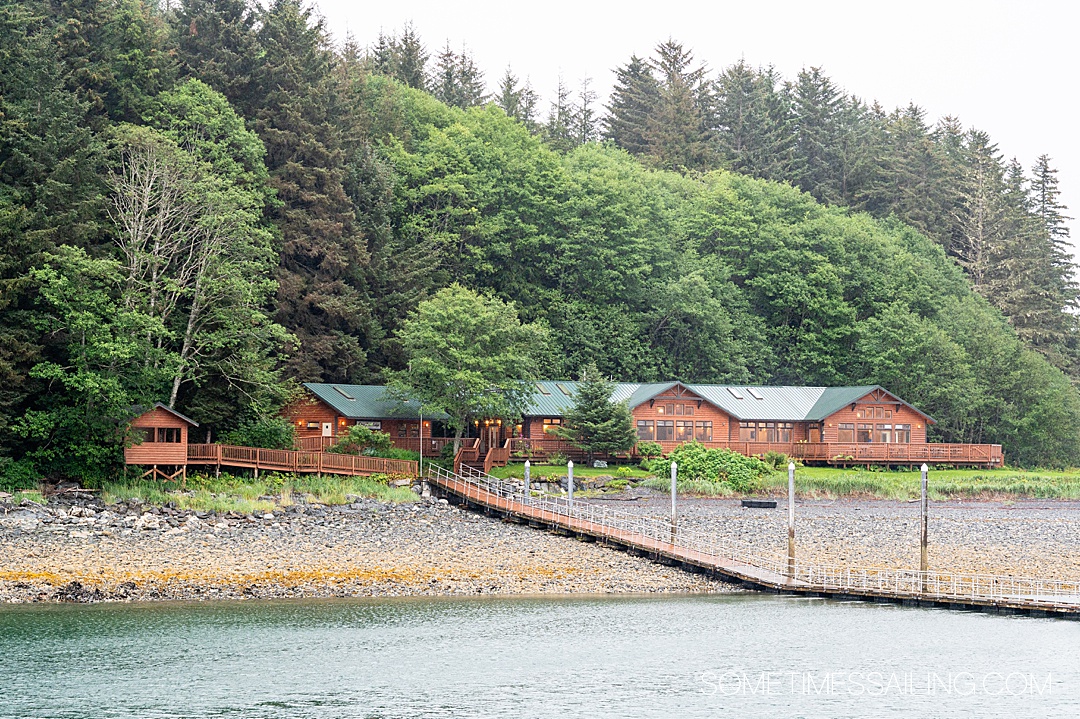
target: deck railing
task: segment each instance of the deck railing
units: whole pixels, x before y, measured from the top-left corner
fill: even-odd
[[[366,456],[313,451],[279,450],[216,444],[188,444],[188,464],[208,464],[265,470],[289,472],[321,472],[356,475],[385,474],[401,474],[416,476],[418,472],[418,462]]]
[[[780,443],[729,441],[707,441],[701,443],[709,448],[726,448],[748,456],[761,456],[771,451],[782,453],[799,460],[827,462],[834,464],[916,464],[924,462],[932,464],[977,464],[991,467],[1004,465],[1004,457],[1001,445],[991,444],[914,443],[908,444],[886,443],[819,443],[797,442]],[[585,457],[584,452],[569,442],[561,439],[516,437],[509,440],[511,457],[522,458],[545,459],[552,454],[561,454],[575,460]],[[659,443],[666,454],[678,447],[682,442],[664,441]]]
[[[520,485],[499,480],[467,466],[457,476],[438,466],[429,466],[427,480],[477,502],[507,511],[516,511],[544,522],[574,529],[650,552],[662,552],[688,563],[717,568],[726,573],[772,587],[856,595],[1016,606],[1080,611],[1080,581],[1073,581],[903,569],[809,564],[796,561],[793,573],[788,571],[788,556],[741,542],[721,539],[700,530],[674,529],[668,520],[628,513],[580,500],[571,503],[566,496],[532,493],[527,497]]]

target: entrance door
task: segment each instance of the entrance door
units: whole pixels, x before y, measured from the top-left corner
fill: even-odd
[[[323,437],[332,437],[333,422],[325,422],[321,424],[322,434]]]
[[[810,427],[808,431],[808,439],[809,443],[821,443],[821,431],[820,427]]]
[[[482,451],[486,454],[487,450],[499,446],[499,433],[500,427],[497,425],[491,425],[484,428],[482,443],[483,444]]]

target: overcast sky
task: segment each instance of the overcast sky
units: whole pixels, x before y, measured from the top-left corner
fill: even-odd
[[[1075,2],[970,2],[910,0],[906,2],[789,1],[692,3],[671,1],[590,3],[553,0],[523,3],[483,0],[412,0],[356,3],[345,0],[314,0],[338,40],[350,31],[361,44],[372,44],[381,30],[392,34],[410,20],[433,55],[448,40],[456,49],[464,44],[473,53],[492,90],[508,64],[521,77],[528,76],[544,101],[544,114],[560,74],[572,88],[587,76],[602,99],[610,93],[614,69],[635,53],[646,57],[657,43],[671,36],[693,49],[697,58],[716,72],[743,57],[753,65],[774,65],[788,79],[804,67],[817,66],[849,93],[880,102],[888,109],[913,102],[926,109],[931,123],[946,113],[988,132],[1007,158],[1017,157],[1028,171],[1039,154],[1047,153],[1058,170],[1063,200],[1072,216],[1080,215],[1080,141],[1074,128],[1078,120],[1075,76],[1080,67],[1080,10]]]

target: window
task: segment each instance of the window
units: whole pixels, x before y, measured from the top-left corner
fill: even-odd
[[[838,430],[837,441],[841,443],[855,443],[855,423],[840,423],[838,426]]]
[[[320,424],[318,421],[308,420],[305,427],[309,430],[316,430],[320,428]]]
[[[557,426],[558,427],[562,425],[562,418],[543,418],[543,432],[548,433],[553,432]]]
[[[884,443],[888,443],[892,442],[892,424],[877,424],[877,441]]]
[[[419,424],[409,425],[409,437],[415,438],[419,438]]]
[[[668,404],[666,405],[665,406],[665,414],[670,416],[674,414],[674,405],[672,404]]]
[[[137,437],[143,443],[153,443],[155,440],[156,432],[154,428],[140,428]]]
[[[695,409],[694,405],[685,405],[685,415],[689,416],[693,416],[695,413]]]
[[[863,419],[865,414],[865,410],[857,410],[856,413],[856,419]]]
[[[857,425],[856,438],[856,442],[861,443],[868,443],[872,442],[873,426],[872,424],[864,423],[860,423]]]
[[[896,424],[894,427],[894,442],[907,444],[911,442],[911,433],[910,424]]]
[[[657,414],[662,415],[668,414],[667,413],[664,405],[658,405],[656,408]]]
[[[788,423],[781,422],[779,423],[767,423],[767,441],[775,443],[784,443],[791,442],[793,423],[787,422]]]
[[[878,419],[884,419],[884,407],[874,407],[874,417]]]
[[[656,437],[655,433],[654,422],[650,420],[637,420],[637,432],[639,440],[646,440],[650,441],[655,440]]]
[[[656,441],[674,441],[674,420],[656,420]]]
[[[684,415],[684,405],[680,404],[679,405],[675,405],[674,410],[676,415]]]
[[[403,438],[407,436],[407,428],[405,424],[399,421],[397,435],[399,438]]]
[[[682,442],[690,441],[693,437],[694,422],[690,420],[677,420],[675,423],[675,440]]]
[[[740,441],[749,442],[757,441],[757,427],[756,423],[744,422],[739,422],[739,437]]]
[[[698,421],[696,424],[696,428],[695,439],[700,442],[709,442],[713,441],[713,434],[712,436],[713,425],[712,421]]]
[[[181,441],[179,428],[157,428],[157,442],[172,443],[180,443]]]
[[[888,419],[892,418],[892,410],[888,409],[887,408],[884,412],[884,419]]]

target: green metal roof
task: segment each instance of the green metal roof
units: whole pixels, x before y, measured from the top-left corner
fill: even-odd
[[[420,402],[410,400],[405,402],[389,397],[385,386],[377,385],[363,385],[304,383],[303,386],[329,405],[339,414],[350,419],[419,419]],[[445,420],[449,417],[441,412],[424,412],[424,417],[436,420]]]
[[[782,421],[819,421],[877,389],[887,390],[876,385],[841,387],[822,387],[685,384],[685,388],[739,420]],[[304,383],[306,387],[343,416],[354,419],[403,418],[417,419],[419,405],[416,401],[402,402],[389,398],[384,386]],[[573,406],[579,383],[570,381],[538,381],[532,384],[535,388],[524,411],[525,416],[548,417],[562,417]],[[615,383],[611,401],[625,402],[633,408],[680,384],[675,381],[660,383]],[[933,422],[933,418],[900,399],[899,401]],[[424,413],[434,419],[447,419],[445,413]]]

